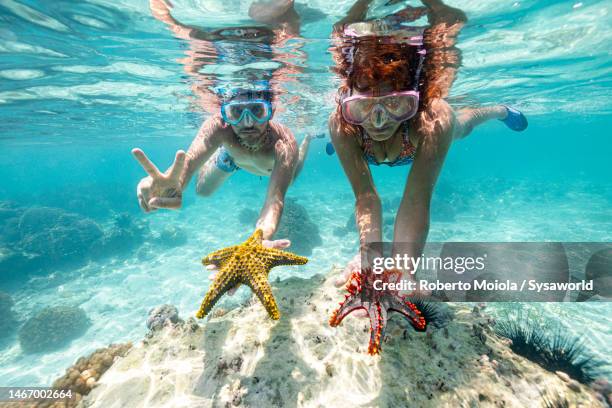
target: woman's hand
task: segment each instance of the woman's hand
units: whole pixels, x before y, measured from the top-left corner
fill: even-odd
[[[357,253],[347,264],[340,276],[338,276],[334,282],[335,287],[341,287],[346,285],[353,274],[354,273],[359,273],[361,270],[361,254]],[[368,316],[367,310],[360,309],[353,312],[353,316],[359,318],[363,318]]]
[[[338,276],[334,282],[335,287],[341,287],[345,285],[351,277],[353,273],[357,273],[361,271],[361,254],[357,253],[347,264],[342,272],[340,276]]]
[[[170,168],[162,174],[153,163],[152,163],[141,149],[136,148],[132,150],[133,154],[149,176],[142,179],[137,186],[137,195],[140,207],[146,212],[154,211],[159,208],[176,209],[180,208],[182,204],[182,188],[180,178],[184,170],[185,164],[185,152],[181,150],[177,151],[174,162]]]
[[[262,245],[267,248],[284,249],[291,245],[291,241],[287,239],[283,239],[279,240],[263,240]],[[210,264],[205,267],[212,273],[208,276],[211,281],[215,279],[218,269],[216,265]],[[231,296],[236,292],[239,286],[235,286],[226,293]]]

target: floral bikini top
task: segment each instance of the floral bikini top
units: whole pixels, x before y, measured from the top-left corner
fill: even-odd
[[[413,162],[416,151],[416,146],[410,141],[409,137],[408,124],[402,126],[402,150],[395,160],[389,161],[378,162],[373,154],[372,145],[373,141],[362,128],[361,136],[362,140],[362,147],[365,159],[369,165],[386,165],[390,167],[408,165]]]

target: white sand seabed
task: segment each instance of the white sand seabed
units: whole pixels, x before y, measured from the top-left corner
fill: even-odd
[[[272,284],[282,315],[279,321],[271,321],[261,305],[254,300],[236,309],[217,317],[212,317],[201,323],[189,318],[185,323],[168,327],[147,337],[107,371],[94,389],[83,401],[82,407],[215,407],[226,406],[249,407],[271,406],[296,407],[372,406],[451,407],[465,406],[494,407],[503,401],[505,407],[538,406],[542,392],[564,396],[572,404],[591,407],[601,406],[590,389],[572,381],[567,383],[557,376],[511,352],[507,344],[490,332],[487,316],[472,312],[466,305],[452,305],[454,317],[445,328],[429,327],[426,333],[416,333],[400,315],[393,315],[387,327],[387,336],[381,356],[370,356],[366,354],[370,323],[365,319],[349,315],[338,328],[328,326],[329,315],[343,297],[343,290],[333,286],[333,272],[324,277],[317,275],[308,279],[293,278]],[[477,327],[482,328],[484,336],[478,334]]]

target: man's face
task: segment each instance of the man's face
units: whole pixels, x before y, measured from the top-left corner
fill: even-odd
[[[259,138],[263,135],[267,128],[269,123],[269,120],[264,121],[263,123],[259,123],[252,115],[246,112],[243,116],[241,121],[236,124],[230,124],[236,135],[248,144],[256,144]],[[232,102],[248,102],[250,99],[246,96],[239,96],[232,99]],[[258,116],[259,112],[252,112],[254,114]],[[257,109],[256,107],[251,109]]]

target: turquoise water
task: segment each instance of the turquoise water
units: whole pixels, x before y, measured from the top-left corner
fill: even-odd
[[[194,100],[193,85],[206,77],[233,81],[229,64],[214,64],[196,76],[186,73],[183,61],[190,48],[151,16],[147,1],[119,1],[47,2],[4,0],[0,2],[0,206],[4,231],[0,244],[0,289],[10,294],[20,323],[47,306],[68,305],[82,307],[92,322],[85,334],[58,350],[35,355],[22,353],[15,334],[0,345],[0,385],[47,385],[79,357],[111,342],[138,341],[146,331],[144,322],[150,308],[162,303],[176,304],[183,318],[194,314],[209,283],[198,259],[212,250],[238,242],[250,234],[252,227],[238,221],[241,210],[261,207],[268,180],[239,171],[212,198],[198,198],[190,187],[182,211],[141,214],[134,189],[144,173],[129,151],[140,146],[161,169],[170,164],[177,149],[186,149],[207,115]],[[508,103],[525,111],[531,125],[525,133],[513,133],[497,122],[485,124],[451,148],[434,197],[430,241],[612,241],[612,186],[610,126],[611,19],[609,1],[447,2],[464,10],[470,20],[457,41],[464,60],[450,97],[453,105]],[[331,25],[340,18],[352,2],[320,0],[298,3],[296,9],[302,18],[301,35],[279,46],[280,62],[291,68],[278,84],[284,91],[276,118],[293,130],[299,141],[307,134],[325,133],[338,82],[329,69],[332,63],[328,50]],[[332,265],[343,266],[357,251],[356,232],[349,229],[341,240],[334,231],[345,226],[353,211],[354,198],[336,157],[325,154],[325,141],[314,140],[303,172],[287,194],[304,207],[318,228],[323,244],[314,248],[308,266],[297,268],[277,268],[272,276],[281,278],[327,272]],[[137,236],[98,256],[90,256],[75,239],[73,248],[60,247],[75,258],[67,264],[58,256],[46,257],[38,267],[12,262],[17,238],[30,242],[29,236],[11,237],[9,221],[39,207],[51,207],[92,221],[104,235],[120,227]],[[611,305],[607,304],[530,304],[550,326],[565,324],[572,332],[586,335],[589,349],[609,362],[612,339]],[[248,1],[175,1],[173,15],[180,21],[209,28],[248,23]],[[373,172],[387,214],[393,214],[404,185],[408,168],[374,168]],[[171,229],[184,235],[172,245],[161,243],[159,237]],[[235,297],[223,300],[227,306],[238,304],[249,294],[242,288]],[[36,223],[41,230],[53,213],[42,213]],[[384,2],[376,2],[372,14],[385,13]]]

